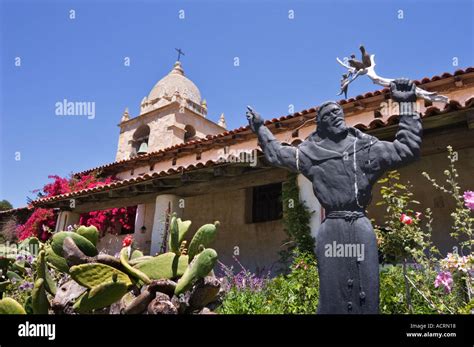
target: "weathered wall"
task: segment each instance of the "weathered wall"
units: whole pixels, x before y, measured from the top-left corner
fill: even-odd
[[[232,257],[234,253],[234,247],[238,247],[240,254],[237,258],[246,268],[254,272],[262,271],[266,273],[270,269],[276,270],[278,266],[275,264],[279,258],[278,252],[286,238],[281,220],[259,223],[246,224],[245,219],[245,209],[246,189],[225,191],[221,193],[204,195],[185,199],[185,207],[183,211],[183,218],[192,220],[191,228],[187,238],[188,243],[198,228],[202,225],[219,220],[221,224],[216,239],[211,247],[215,248],[219,255],[219,260],[227,266],[233,265],[235,270],[240,271],[240,267]]]
[[[107,233],[105,236],[100,239],[97,245],[97,247],[98,251],[104,253],[112,255],[117,255],[115,254],[119,253],[122,248],[122,244],[123,240],[127,235],[115,235]]]

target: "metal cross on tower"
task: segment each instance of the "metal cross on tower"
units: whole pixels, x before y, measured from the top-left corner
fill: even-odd
[[[177,61],[180,61],[181,54],[182,55],[184,56],[185,55],[183,51],[179,48],[175,48],[175,49],[178,53],[178,56]]]

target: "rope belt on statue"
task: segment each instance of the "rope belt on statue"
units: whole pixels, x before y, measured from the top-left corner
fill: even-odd
[[[352,224],[356,219],[362,218],[366,216],[364,212],[360,211],[330,211],[326,216],[326,218],[339,219],[344,219]],[[364,309],[363,304],[365,300],[366,295],[363,288],[362,281],[360,263],[357,259],[356,266],[358,275],[359,289],[359,296],[361,305],[360,309],[362,314]],[[354,233],[354,240],[357,245],[359,243],[357,233]]]
[[[337,219],[344,219],[351,222],[351,224],[357,219],[365,217],[365,213],[361,211],[330,211],[326,216],[326,218]]]

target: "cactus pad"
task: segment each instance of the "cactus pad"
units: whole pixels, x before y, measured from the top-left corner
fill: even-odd
[[[170,223],[169,242],[169,250],[174,253],[179,254],[179,228],[176,213],[173,213],[171,219]]]
[[[47,298],[45,286],[44,279],[40,278],[35,281],[33,290],[32,291],[32,308],[34,314],[48,314],[49,302]]]
[[[11,298],[7,297],[1,300],[0,301],[0,314],[26,314],[26,312],[24,308],[15,300]]]
[[[202,245],[206,248],[210,245],[215,238],[217,231],[217,229],[220,224],[217,220],[214,224],[206,224],[200,227],[195,234],[189,246],[188,251],[189,259],[190,263],[199,252],[199,246]]]
[[[128,286],[124,282],[116,281],[118,282],[109,281],[95,287],[91,290],[85,293],[74,305],[74,309],[81,313],[89,312],[93,310],[103,308],[108,306],[114,303],[122,298],[126,294],[128,290]]]
[[[128,248],[123,248],[120,253],[120,261],[125,270],[128,274],[137,278],[141,280],[143,283],[148,284],[151,282],[150,278],[144,273],[141,271],[131,266],[128,262]]]
[[[117,278],[117,282],[121,282],[130,287],[132,283],[128,275],[119,270],[107,265],[99,263],[88,263],[70,267],[70,273],[71,277],[78,283],[83,286],[91,289],[104,283],[112,281],[112,277],[116,274]]]
[[[98,253],[96,248],[93,243],[86,238],[74,232],[67,232],[63,231],[58,233],[53,236],[51,245],[54,252],[58,255],[63,256],[63,242],[66,237],[71,237],[79,248],[85,255],[90,256],[94,256]]]
[[[147,275],[151,279],[171,279],[179,277],[184,273],[188,264],[188,256],[179,256],[172,252],[168,252],[157,256],[152,258],[152,259],[141,262],[134,267],[138,269]]]
[[[76,231],[76,233],[84,237],[90,241],[94,246],[96,246],[99,239],[99,234],[98,229],[94,226],[92,225],[88,227],[84,226],[80,226]]]
[[[212,249],[205,249],[195,257],[195,259],[191,262],[183,275],[179,280],[175,289],[175,294],[178,295],[186,291],[191,288],[195,281],[206,276],[211,272],[215,265],[217,261],[217,252]]]
[[[46,247],[45,245],[46,259],[47,263],[59,271],[64,273],[68,273],[69,271],[69,267],[65,259],[61,256],[57,255],[49,245],[47,245]]]

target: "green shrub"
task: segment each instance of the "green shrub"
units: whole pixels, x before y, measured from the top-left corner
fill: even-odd
[[[287,275],[281,275],[270,280],[266,280],[262,288],[255,288],[245,287],[235,284],[236,282],[241,283],[233,278],[228,279],[230,283],[234,283],[228,291],[218,312],[225,314],[315,314],[317,310],[319,289],[319,281],[314,255],[307,253],[300,253],[297,249],[294,253],[294,260]],[[247,271],[248,278],[253,278]]]
[[[408,279],[411,303],[411,311],[407,303],[406,290],[404,283],[403,267],[400,265],[390,265],[384,267],[380,273],[380,312],[387,314],[444,314],[467,313],[468,307],[464,302],[463,293],[459,291],[460,285],[455,283],[453,290],[448,293],[442,288],[434,288],[433,284],[438,273],[434,270],[429,268],[421,268],[421,266],[408,266],[406,275]],[[457,282],[459,279],[455,276],[453,281]]]
[[[255,291],[249,288],[241,289],[236,287],[232,287],[226,295],[224,300],[222,304],[218,309],[218,313],[225,314],[261,314],[266,313],[267,305],[267,301],[265,293],[262,291]]]
[[[280,252],[281,264],[288,266],[294,250],[298,249],[302,252],[312,254],[314,254],[315,241],[311,234],[310,221],[312,212],[308,209],[304,203],[300,201],[300,192],[297,180],[298,175],[294,173],[290,173],[288,176],[288,180],[283,184],[282,189],[283,221],[284,230],[288,236],[288,240],[285,240],[286,249]]]
[[[269,313],[298,314],[315,314],[317,310],[319,295],[319,279],[317,270],[316,261],[313,255],[308,253],[300,253],[297,251],[295,255],[291,270],[288,275],[281,275],[270,281],[265,289],[268,305]]]

